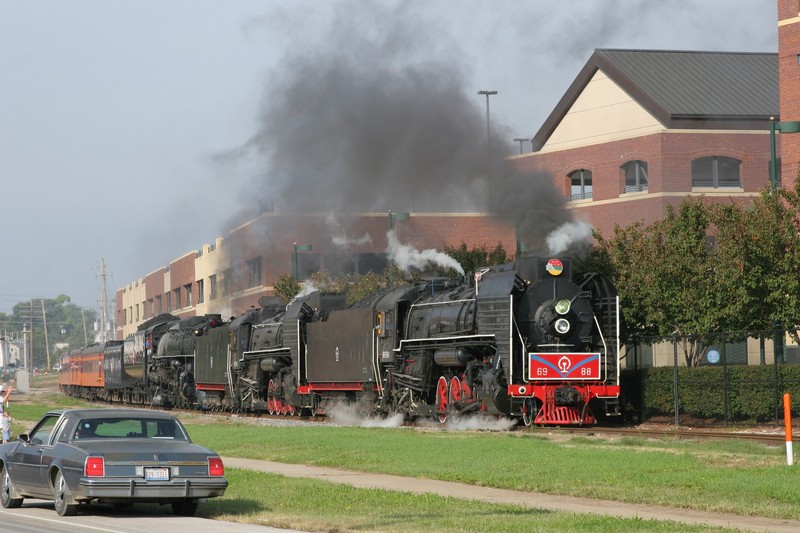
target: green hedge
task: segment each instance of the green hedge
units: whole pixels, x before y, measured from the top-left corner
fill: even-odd
[[[679,415],[712,420],[745,421],[766,421],[775,420],[776,412],[782,417],[782,398],[784,393],[791,393],[793,406],[800,405],[800,366],[781,365],[776,369],[772,366],[745,366],[678,368],[678,383]],[[674,416],[675,403],[674,394],[674,367],[658,367],[636,370],[625,370],[621,376],[621,385],[630,418],[644,420],[656,416]]]

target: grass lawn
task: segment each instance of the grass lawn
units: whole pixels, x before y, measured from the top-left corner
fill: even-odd
[[[461,482],[483,486],[711,511],[800,520],[800,478],[796,467],[785,466],[785,449],[740,441],[707,441],[701,442],[637,438],[615,440],[581,437],[553,439],[524,432],[452,432],[400,428],[396,429],[322,426],[263,427],[246,424],[193,424],[187,419],[187,426],[194,440],[213,448],[222,455],[345,468],[356,470]]]
[[[700,442],[644,439],[552,438],[529,432],[453,432],[431,429],[338,427],[333,425],[269,426],[191,415],[181,417],[194,440],[224,455],[463,482],[478,485],[595,498],[791,519],[800,519],[800,487],[796,467],[786,467],[784,450],[746,442]],[[199,516],[311,531],[343,532],[348,531],[646,531],[724,531],[720,529],[659,521],[616,518],[536,510],[514,505],[496,505],[430,495],[417,495],[372,489],[362,489],[310,479],[296,479],[237,469],[226,470],[230,487],[223,498],[212,499],[199,507]],[[16,428],[27,428],[49,409],[86,405],[58,394],[45,394],[10,402]]]

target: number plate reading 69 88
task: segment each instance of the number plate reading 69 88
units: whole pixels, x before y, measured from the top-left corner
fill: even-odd
[[[601,353],[529,353],[529,380],[599,380]]]

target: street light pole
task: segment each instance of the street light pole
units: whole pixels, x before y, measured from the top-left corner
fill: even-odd
[[[298,279],[298,259],[297,244],[295,241],[293,244],[293,276],[296,282]]]
[[[486,99],[486,106],[487,128],[487,176],[489,181],[491,181],[491,154],[490,131],[490,117],[489,96],[498,94],[497,91],[482,90],[484,91],[478,91],[478,95],[485,95]]]
[[[527,141],[529,139],[521,138],[516,138],[512,139],[516,142],[519,142],[519,151],[520,155],[523,154],[523,142]]]
[[[299,281],[298,253],[300,251],[304,252],[308,252],[312,250],[312,245],[304,244],[298,245],[296,241],[293,244],[293,276],[295,281]]]
[[[776,145],[776,131],[780,131],[782,133],[796,133],[800,132],[800,121],[775,122],[775,117],[770,117],[770,187],[772,192],[776,191],[777,183],[777,168]]]

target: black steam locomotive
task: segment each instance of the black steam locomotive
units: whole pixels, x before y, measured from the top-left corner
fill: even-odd
[[[161,405],[290,415],[327,413],[336,401],[356,405],[366,414],[388,415],[401,414],[406,418],[432,417],[444,422],[474,413],[519,418],[525,424],[594,424],[597,416],[620,415],[618,294],[607,278],[595,273],[575,275],[570,260],[523,257],[515,262],[478,271],[471,286],[440,278],[389,289],[355,305],[346,305],[343,295],[314,292],[283,305],[272,299],[262,299],[262,306],[222,325],[218,314],[181,320],[168,317],[153,318],[120,346],[105,348],[103,397]],[[69,393],[87,393],[86,387],[64,379],[61,386]],[[77,361],[65,360],[62,373]]]

